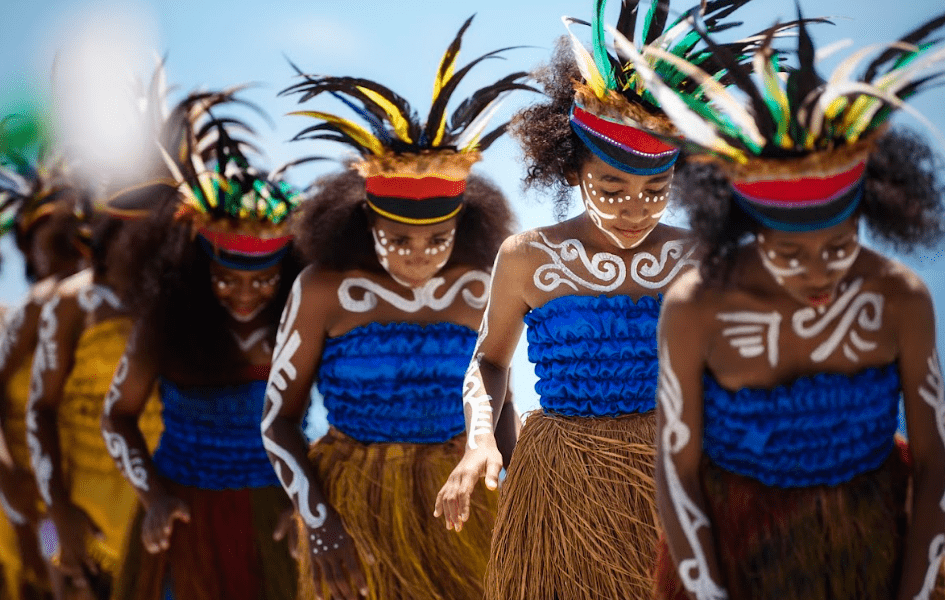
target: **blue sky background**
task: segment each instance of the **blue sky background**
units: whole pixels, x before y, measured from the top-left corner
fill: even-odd
[[[169,56],[166,65],[169,83],[179,86],[178,95],[199,87],[218,88],[246,82],[259,84],[244,95],[266,109],[276,123],[273,130],[262,124],[260,130],[270,167],[311,152],[340,157],[340,147],[285,142],[309,122],[304,118],[283,116],[295,108],[294,99],[276,98],[276,92],[294,82],[286,55],[307,72],[363,76],[381,82],[403,95],[424,115],[429,105],[433,76],[440,57],[461,23],[472,13],[478,14],[465,39],[460,64],[495,48],[516,45],[533,46],[507,53],[506,61],[489,61],[474,69],[455,98],[514,70],[526,70],[548,58],[555,39],[565,32],[560,20],[562,14],[589,20],[593,0],[479,0],[475,2],[402,0],[382,2],[241,2],[214,0],[122,2],[4,0],[0,5],[0,110],[6,113],[45,93],[53,55],[66,39],[82,31],[95,30],[113,51],[129,40],[143,46],[131,61],[139,76],[149,78],[155,53]],[[941,0],[913,0],[901,3],[875,0],[801,0],[806,15],[835,15],[836,26],[818,26],[812,33],[820,46],[844,38],[856,39],[856,46],[893,40],[944,8]],[[514,204],[522,228],[532,228],[553,222],[551,206],[535,196],[522,194],[520,182],[523,171],[517,147],[505,138],[494,145],[477,169],[497,180]],[[755,0],[736,14],[748,24],[742,34],[794,17],[794,4],[787,0]],[[0,278],[0,303],[12,304],[23,294],[22,269],[8,238],[0,242],[4,262]],[[939,315],[945,315],[945,263],[935,252],[905,260],[918,269],[934,292]],[[513,387],[520,410],[537,408],[532,367],[527,361],[521,343],[514,363]],[[913,104],[945,132],[945,90],[938,89],[917,99]],[[330,164],[295,170],[289,179],[303,186],[320,172],[333,168]],[[532,98],[524,94],[506,104],[505,117]],[[896,121],[920,130],[925,126],[905,114]],[[615,15],[619,2],[611,0],[610,14]],[[682,215],[670,215],[671,222],[682,223]],[[677,2],[673,8],[687,8],[690,2]],[[938,328],[940,340],[945,329],[940,318]],[[827,60],[822,71],[832,68],[833,61]],[[939,153],[945,155],[945,148],[935,141]]]

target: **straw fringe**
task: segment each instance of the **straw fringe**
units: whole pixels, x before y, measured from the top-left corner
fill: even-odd
[[[655,417],[653,412],[610,418],[567,417],[535,412],[526,421],[502,490],[486,583],[487,600],[539,599],[564,600],[645,598],[651,595],[657,536],[657,514],[654,497]]]
[[[905,507],[909,481],[909,471],[895,452],[879,469],[859,476],[840,486],[786,489],[765,486],[754,480],[727,472],[705,460],[703,467],[703,485],[712,522],[725,524],[714,529],[717,551],[730,599],[777,598],[784,600],[859,600],[895,598],[901,574],[902,549],[907,519]],[[686,598],[666,546],[663,542],[660,549],[656,597],[665,600]],[[939,584],[932,596],[936,600],[945,597],[940,576]]]
[[[340,514],[361,555],[368,549],[377,560],[374,566],[362,565],[370,591],[368,600],[482,600],[482,581],[488,558],[489,544],[498,495],[479,486],[473,496],[470,518],[460,533],[448,531],[443,522],[432,515],[437,493],[462,456],[466,435],[458,436],[443,444],[405,444],[391,443],[361,444],[332,428],[327,435],[313,445],[309,457],[318,472],[320,486],[328,501]],[[300,597],[307,600],[316,596],[306,534],[301,536]],[[330,597],[327,588],[323,591],[325,599]]]

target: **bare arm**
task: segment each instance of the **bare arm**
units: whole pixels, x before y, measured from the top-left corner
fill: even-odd
[[[906,537],[902,579],[898,595],[899,600],[927,600],[931,594],[945,554],[945,418],[945,387],[935,341],[934,314],[931,300],[924,286],[910,297],[897,320],[899,324],[900,354],[898,365],[901,378],[910,446],[914,458],[911,521]]]
[[[101,422],[103,435],[108,450],[123,475],[128,479],[145,508],[151,505],[156,497],[167,493],[153,464],[145,441],[137,421],[145,408],[157,379],[157,369],[151,358],[144,354],[140,339],[143,333],[137,326],[129,338],[125,351],[118,363],[104,405]]]
[[[444,516],[447,528],[460,529],[469,516],[469,499],[478,480],[484,478],[487,488],[496,489],[504,458],[498,447],[496,433],[507,399],[509,366],[524,325],[523,318],[529,309],[524,299],[520,269],[523,257],[515,256],[515,238],[510,238],[503,245],[496,259],[488,301],[474,352],[464,380],[463,392],[464,408],[467,426],[467,444],[464,456],[439,493],[434,510],[434,516]]]
[[[367,584],[360,567],[357,551],[339,516],[326,500],[319,486],[316,472],[307,455],[307,445],[301,427],[324,344],[326,328],[326,294],[332,292],[319,282],[317,274],[311,267],[304,270],[294,283],[279,325],[261,425],[263,443],[277,475],[306,527],[317,591],[325,581],[333,597],[350,600],[367,594]]]
[[[663,305],[659,329],[659,376],[657,414],[656,490],[658,509],[668,545],[682,582],[690,596],[699,600],[720,600],[728,597],[723,587],[712,537],[712,524],[707,514],[706,503],[702,490],[699,468],[702,456],[703,400],[702,376],[705,369],[704,351],[706,344],[698,327],[699,317],[691,302],[680,302],[671,291]]]

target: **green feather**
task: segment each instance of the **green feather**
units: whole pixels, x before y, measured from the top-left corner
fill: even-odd
[[[604,11],[605,13],[606,0],[597,0],[595,13],[592,25],[593,37],[593,57],[598,70],[603,78],[608,90],[617,90],[617,83],[614,77],[613,70],[606,47],[604,26],[605,20]]]

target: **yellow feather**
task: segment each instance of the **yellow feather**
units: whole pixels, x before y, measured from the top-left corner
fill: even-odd
[[[602,99],[607,96],[607,87],[606,82],[598,69],[593,57],[570,29],[571,21],[566,17],[561,17],[569,34],[575,59],[585,83],[594,93],[598,98]]]
[[[437,76],[434,82],[433,97],[433,101],[435,102],[444,85],[451,79],[454,73],[454,69],[460,52],[457,52],[448,65],[442,77],[439,76],[447,59],[447,53],[445,53],[437,70]]]
[[[358,86],[357,88],[369,98],[380,106],[387,114],[395,133],[401,141],[408,143],[413,142],[409,134],[409,122],[401,113],[395,105],[376,92],[367,88]]]
[[[376,155],[380,155],[384,153],[384,148],[380,141],[368,131],[356,124],[350,121],[331,114],[315,111],[296,111],[288,114],[304,116],[326,121],[337,126],[356,141]]]

